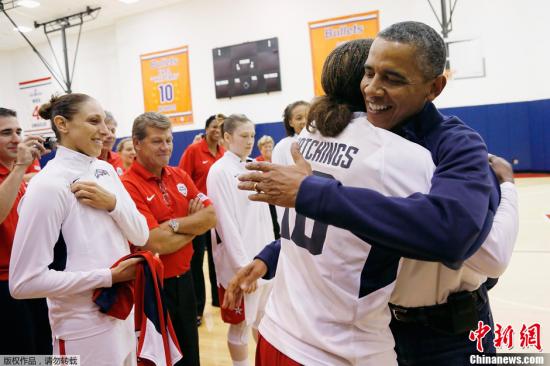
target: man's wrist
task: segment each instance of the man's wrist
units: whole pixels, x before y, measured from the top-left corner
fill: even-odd
[[[171,228],[172,232],[176,234],[179,233],[179,229],[180,225],[178,220],[173,218],[169,220],[168,225]]]
[[[27,169],[30,164],[21,163],[17,162],[15,162],[12,169],[12,172],[16,172],[14,171],[25,173]]]

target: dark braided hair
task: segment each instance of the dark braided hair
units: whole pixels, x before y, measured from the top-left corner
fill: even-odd
[[[364,65],[368,56],[373,39],[360,39],[350,41],[339,46],[330,53],[325,61],[322,72],[321,84],[326,95],[316,99],[309,110],[307,128],[310,132],[316,129],[324,136],[334,137],[341,133],[349,123],[353,112],[358,111],[366,111],[364,102],[360,87],[360,83],[364,73]]]

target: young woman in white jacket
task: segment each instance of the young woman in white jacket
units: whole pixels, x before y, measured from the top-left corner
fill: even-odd
[[[81,365],[135,365],[137,361],[135,353],[136,345],[132,314],[124,321],[102,313],[92,299],[93,289],[106,287],[135,278],[135,267],[139,259],[133,258],[120,263],[116,268],[110,268],[118,259],[130,253],[128,240],[137,246],[143,246],[148,238],[149,231],[145,220],[126,191],[113,167],[108,163],[97,159],[101,151],[103,140],[108,133],[105,123],[105,112],[96,100],[84,94],[71,94],[52,98],[50,102],[42,106],[39,112],[42,118],[51,120],[60,145],[55,156],[30,183],[19,207],[19,220],[14,240],[9,271],[9,287],[13,298],[47,298],[55,355],[80,355]]]
[[[247,161],[253,161],[248,157],[254,145],[255,131],[253,123],[244,115],[232,115],[225,119],[223,126],[223,134],[229,151],[211,167],[207,180],[207,190],[216,210],[217,222],[216,228],[217,240],[213,241],[213,251],[218,284],[221,288],[227,288],[228,282],[239,269],[248,264],[263,247],[274,240],[274,235],[269,208],[266,203],[259,203],[248,200],[248,192],[242,191],[237,188],[239,175],[247,172],[245,165]],[[247,355],[248,347],[248,333],[251,328],[256,339],[257,327],[263,315],[266,302],[271,289],[271,283],[264,281],[258,285],[258,291],[244,297],[244,320],[237,324],[230,324],[228,335],[228,345],[234,366],[243,366],[248,365]],[[238,313],[243,310],[239,307],[230,311]]]

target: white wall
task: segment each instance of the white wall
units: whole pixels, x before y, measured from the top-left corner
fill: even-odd
[[[487,74],[485,78],[478,79],[452,80],[438,102],[440,106],[459,106],[524,101],[550,98],[550,74],[546,70],[550,62],[550,50],[548,37],[550,36],[550,23],[541,15],[550,13],[550,2],[545,0],[529,0],[522,2],[510,0],[495,1],[485,0],[459,0],[456,10],[452,37],[470,36],[479,37],[483,43]]]
[[[0,107],[9,108],[13,109],[16,104],[16,97],[14,91],[14,87],[15,81],[13,78],[13,74],[11,58],[9,52],[0,52]]]
[[[374,0],[368,1],[350,0],[328,1],[324,0],[276,1],[242,0],[190,0],[147,13],[120,19],[113,26],[83,33],[73,90],[92,94],[108,109],[112,111],[119,121],[119,136],[129,135],[132,119],[143,110],[139,54],[189,45],[192,96],[195,124],[184,129],[199,129],[208,115],[219,112],[226,113],[241,112],[260,123],[280,120],[284,105],[298,99],[310,99],[313,95],[313,86],[308,28],[307,22],[379,9],[381,28],[401,20],[416,20],[425,22],[440,30],[435,18],[425,0]],[[482,41],[488,76],[478,79],[452,80],[438,101],[440,107],[485,104],[550,98],[550,75],[544,66],[550,64],[550,49],[546,38],[550,33],[550,25],[539,15],[550,12],[550,2],[543,0],[528,0],[520,4],[513,0],[459,0],[455,11],[453,37],[477,37]],[[216,99],[213,81],[212,48],[272,37],[279,37],[282,91],[227,99]],[[45,76],[45,70],[36,57],[28,48],[22,48],[0,55],[0,101],[12,102],[17,90],[17,82]],[[434,6],[440,2],[432,0]],[[40,49],[47,50],[42,44]]]
[[[105,108],[112,105],[118,94],[116,87],[119,81],[117,76],[116,67],[117,52],[112,37],[115,27],[107,27],[82,34],[72,90],[89,94],[99,100]],[[31,122],[25,120],[30,118],[29,112],[24,109],[28,106],[28,100],[23,98],[18,86],[19,82],[42,78],[50,75],[47,69],[34,52],[29,47],[15,50],[11,52],[3,52],[8,56],[0,58],[0,66],[5,63],[7,72],[3,72],[4,68],[0,69],[0,101],[8,106],[14,107],[18,112],[20,121],[24,127]],[[47,43],[36,45],[38,50],[53,68],[58,71],[55,60]],[[58,59],[63,68],[62,60],[61,41],[58,36],[54,36],[51,41]],[[69,48],[69,61],[72,69],[74,50],[76,43],[76,35],[71,35],[68,40]],[[52,79],[56,92],[61,93],[63,89]],[[4,103],[3,94],[5,94],[9,103]]]

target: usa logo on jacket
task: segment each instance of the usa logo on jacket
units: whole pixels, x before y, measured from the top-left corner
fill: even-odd
[[[99,179],[99,177],[104,176],[109,176],[109,174],[107,170],[101,169],[96,169],[95,171],[95,175],[96,179]]]
[[[185,184],[181,183],[178,183],[177,186],[178,191],[185,197],[187,197],[188,190]]]

